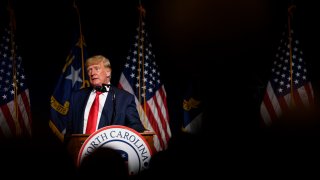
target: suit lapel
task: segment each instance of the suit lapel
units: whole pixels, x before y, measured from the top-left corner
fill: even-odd
[[[105,126],[110,125],[111,115],[113,106],[112,101],[112,93],[113,92],[109,91],[102,111],[99,124],[98,128],[101,128]]]

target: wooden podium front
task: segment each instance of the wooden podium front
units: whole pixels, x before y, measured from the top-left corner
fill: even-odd
[[[69,138],[68,136],[67,149],[68,153],[71,155],[76,165],[79,152],[83,144],[90,135],[88,134],[72,134]],[[154,147],[153,140],[154,133],[149,131],[145,131],[147,132],[140,133],[146,140],[151,149],[152,154],[156,152]]]

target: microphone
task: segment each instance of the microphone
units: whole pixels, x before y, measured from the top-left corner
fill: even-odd
[[[104,92],[109,92],[106,87],[110,88],[111,84],[102,84],[102,86],[95,86],[95,88],[93,88],[97,91]]]
[[[111,84],[102,84],[102,86],[108,86],[106,87],[110,88]]]
[[[107,88],[103,85],[101,86],[95,86],[94,90],[95,89],[97,91],[104,92],[108,92]]]

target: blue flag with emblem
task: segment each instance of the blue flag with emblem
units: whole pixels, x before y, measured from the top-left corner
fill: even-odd
[[[64,135],[66,130],[67,122],[66,124],[67,119],[67,115],[69,108],[69,100],[71,96],[72,92],[80,89],[89,86],[87,74],[85,72],[84,66],[84,62],[87,57],[86,46],[82,33],[81,28],[80,17],[79,20],[79,32],[76,37],[76,41],[74,45],[66,59],[66,62],[63,68],[59,79],[52,96],[51,97],[51,105],[49,126],[57,137],[62,141],[64,140]],[[75,7],[79,16],[79,12],[76,6]]]
[[[203,101],[200,95],[199,88],[200,90],[199,85],[201,85],[194,82],[190,82],[188,85],[183,101],[183,118],[182,131],[187,133],[196,134],[200,132],[202,128],[203,120]]]

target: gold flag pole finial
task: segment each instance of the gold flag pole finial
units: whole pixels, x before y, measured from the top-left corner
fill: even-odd
[[[143,7],[141,3],[140,3],[138,7],[138,9],[140,13],[144,18],[146,14],[146,11],[144,7]]]
[[[296,9],[296,5],[293,4],[288,7],[288,12],[291,17],[293,15],[293,11]]]

